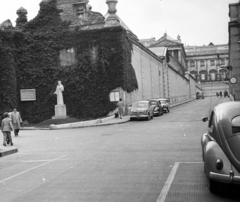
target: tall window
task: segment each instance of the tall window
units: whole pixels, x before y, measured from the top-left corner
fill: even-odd
[[[190,67],[195,67],[195,62],[196,61],[192,60],[190,62]]]
[[[204,60],[200,60],[200,67],[204,67],[205,65],[205,61]]]
[[[119,93],[120,95],[119,91],[114,91],[110,93],[110,101],[112,102],[119,101]]]
[[[215,60],[210,60],[210,66],[215,66]]]
[[[206,78],[206,76],[203,72],[201,75],[201,80],[205,80]]]
[[[221,65],[225,65],[225,59],[221,59],[220,62]]]
[[[210,73],[211,80],[216,80],[216,73]]]
[[[75,50],[72,48],[67,50],[65,49],[60,51],[60,57],[59,55],[60,61],[61,66],[66,66],[74,64],[76,61]]]

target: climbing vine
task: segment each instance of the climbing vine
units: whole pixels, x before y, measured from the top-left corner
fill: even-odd
[[[77,27],[73,30],[69,28],[69,22],[62,22],[59,11],[56,7],[56,0],[46,2],[44,1],[40,3],[40,10],[36,18],[21,26],[21,31],[17,30],[3,31],[0,32],[0,70],[5,73],[0,75],[0,85],[5,87],[0,89],[0,98],[1,100],[0,111],[6,110],[10,107],[17,105],[22,114],[23,118],[31,122],[39,122],[54,116],[54,106],[56,103],[56,97],[53,93],[55,90],[58,80],[61,80],[65,88],[64,94],[64,101],[67,107],[67,115],[78,118],[96,118],[104,116],[116,108],[116,103],[110,102],[109,95],[112,90],[121,86],[126,92],[132,92],[138,88],[135,72],[131,64],[131,58],[132,44],[125,29],[121,27],[107,28],[81,31]],[[67,66],[61,66],[60,57],[60,51],[70,49],[74,50],[75,56],[75,62]],[[26,102],[20,101],[20,89],[36,89],[36,101],[30,101]]]

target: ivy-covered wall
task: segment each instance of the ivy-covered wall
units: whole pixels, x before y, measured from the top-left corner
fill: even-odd
[[[0,32],[0,83],[1,87],[0,92],[0,112],[7,110],[11,107],[17,105],[24,119],[30,122],[39,122],[54,116],[54,106],[56,103],[56,97],[53,93],[55,90],[58,80],[61,80],[65,88],[63,95],[66,106],[67,106],[67,115],[78,118],[95,118],[105,116],[111,111],[116,108],[116,103],[110,102],[109,95],[112,90],[118,87],[121,87],[128,92],[132,92],[138,88],[135,72],[131,64],[131,58],[132,44],[125,29],[121,27],[108,28],[93,30],[82,31],[77,28],[74,30],[69,29],[69,23],[61,21],[59,11],[56,7],[56,0],[40,3],[40,10],[36,18],[25,24],[20,31],[16,29]],[[67,50],[73,48],[76,54],[76,62],[70,66],[61,66],[59,56],[61,50]],[[32,101],[24,102],[20,101],[20,89],[36,89],[37,97],[36,101]]]

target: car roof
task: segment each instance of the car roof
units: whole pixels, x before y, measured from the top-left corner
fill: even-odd
[[[138,102],[144,103],[148,103],[150,101],[138,101],[133,103],[140,103]]]
[[[237,116],[240,116],[240,102],[235,101],[232,101],[228,102],[222,103],[216,106],[214,110],[215,110],[216,115],[217,115],[219,120],[227,119],[231,119]]]
[[[167,98],[157,98],[152,100],[161,100],[159,101],[164,100],[170,100]]]

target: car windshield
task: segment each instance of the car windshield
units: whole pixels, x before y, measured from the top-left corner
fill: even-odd
[[[163,104],[166,104],[168,102],[165,100],[161,100],[162,105]]]
[[[148,107],[148,103],[143,102],[145,103],[141,102],[135,102],[137,103],[133,103],[133,108],[147,108]]]
[[[157,105],[157,101],[151,101],[150,104],[153,105]]]

